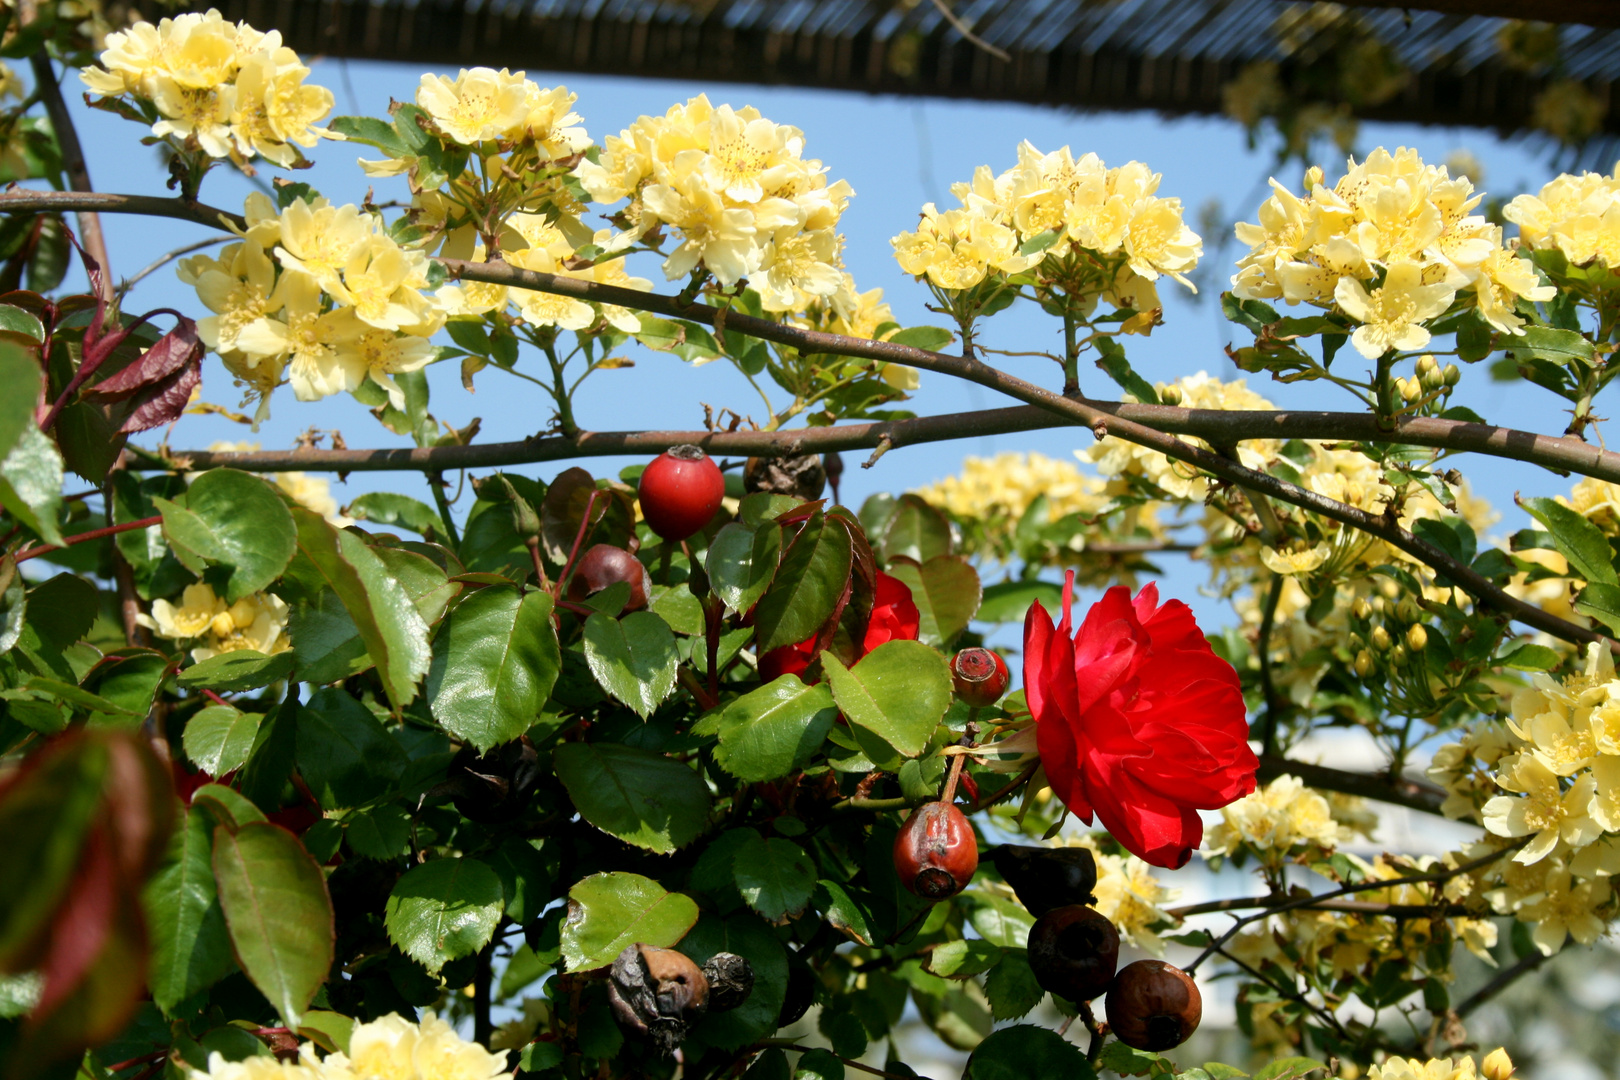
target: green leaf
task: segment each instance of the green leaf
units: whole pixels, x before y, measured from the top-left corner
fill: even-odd
[[[485,587],[464,598],[447,619],[437,638],[426,693],[434,718],[452,734],[473,743],[481,752],[519,737],[534,724],[552,690],[561,667],[560,647],[551,619],[552,598],[540,589],[524,595],[514,588]]]
[[[233,789],[219,784],[206,784],[193,793],[191,805],[208,813],[215,823],[233,830],[250,823],[266,821],[265,815],[249,800]]]
[[[1139,402],[1146,404],[1159,404],[1158,394],[1153,385],[1136,373],[1127,360],[1124,353],[1112,339],[1104,338],[1099,342],[1108,342],[1113,348],[1101,350],[1101,358],[1097,360],[1096,366],[1107,374],[1116,384]]]
[[[1169,1071],[1167,1062],[1157,1053],[1138,1051],[1116,1040],[1106,1044],[1098,1062],[1103,1068],[1123,1076],[1145,1076],[1156,1072],[1160,1074]]]
[[[237,961],[247,976],[276,1009],[287,1026],[295,1027],[329,973],[334,953],[333,911],[322,871],[292,833],[270,822],[253,822],[235,831],[221,825],[214,830],[212,864],[220,901]]]
[[[510,836],[486,859],[501,879],[506,916],[514,923],[523,925],[540,916],[550,901],[551,876],[539,850],[540,840],[530,841]]]
[[[742,524],[734,522],[723,527],[710,545],[705,566],[713,590],[726,606],[728,612],[745,612],[752,608],[770,585],[780,557],[781,529],[767,522],[756,531]]]
[[[1604,584],[1589,584],[1577,594],[1572,605],[1575,611],[1583,615],[1599,620],[1616,633],[1620,633],[1620,587]]]
[[[727,704],[719,718],[719,745],[714,753],[717,765],[744,781],[766,781],[785,776],[803,767],[822,745],[837,715],[830,690],[823,684],[807,687],[797,675],[787,674]]]
[[[387,570],[384,564],[356,534],[335,529],[318,514],[301,507],[293,508],[299,548],[327,586],[335,592],[355,624],[367,651],[376,666],[388,698],[397,710],[410,703],[416,695],[416,683],[427,673],[431,657],[427,624],[401,584]]]
[[[138,650],[132,649],[106,655],[85,677],[84,684],[86,688],[132,713],[144,716],[149,712],[158,690],[168,673],[170,661],[168,657],[153,650]]]
[[[485,863],[467,857],[439,858],[411,868],[398,880],[388,898],[385,910],[385,925],[390,941],[436,976],[446,962],[478,952],[491,940],[504,909],[504,896],[499,876]]]
[[[389,792],[403,775],[408,764],[405,752],[367,707],[339,688],[322,688],[297,710],[295,761],[300,774],[319,801],[322,808],[328,810],[360,806]]]
[[[999,964],[989,971],[985,980],[985,992],[990,1004],[993,1017],[998,1021],[1021,1018],[1039,1005],[1046,993],[1037,980],[1029,964],[1027,950],[1009,949]]]
[[[789,976],[789,957],[774,930],[757,916],[743,910],[725,919],[707,913],[679,943],[680,950],[700,966],[718,952],[730,952],[748,959],[755,976],[753,991],[740,1007],[730,1011],[706,1016],[692,1029],[693,1036],[704,1044],[724,1050],[735,1050],[775,1033],[786,994]]]
[[[273,811],[279,807],[281,794],[295,763],[297,716],[300,706],[295,694],[290,695],[272,708],[261,721],[253,746],[237,780],[237,786],[243,795],[256,804]]]
[[[100,605],[99,592],[93,584],[74,574],[62,573],[30,588],[27,595],[29,623],[48,647],[61,651],[83,638],[91,629]]]
[[[809,902],[816,885],[816,868],[803,848],[790,840],[775,838],[768,840],[758,838],[757,834],[739,848],[734,857],[734,875],[737,886],[746,903],[770,922],[779,922],[802,914]]]
[[[216,889],[211,860],[214,822],[206,812],[193,807],[173,837],[166,859],[146,886],[142,895],[151,937],[151,962],[148,979],[154,1002],[167,1014],[172,1014],[178,1004],[213,985],[235,968],[230,939]]]
[[[795,1080],[845,1080],[846,1073],[843,1061],[828,1050],[821,1048],[815,1048],[803,1054],[795,1065],[793,1076]]]
[[[29,423],[0,462],[0,506],[47,543],[61,544],[63,539],[56,522],[60,508],[63,477],[62,457],[51,439]]]
[[[1033,1077],[1063,1077],[1067,1080],[1095,1080],[1096,1072],[1078,1047],[1050,1029],[1031,1025],[1015,1025],[994,1032],[979,1044],[968,1061],[963,1080],[1028,1080]]]
[[[1530,358],[1545,360],[1562,365],[1574,364],[1589,367],[1594,364],[1596,355],[1593,343],[1580,333],[1572,330],[1556,329],[1552,327],[1530,325],[1522,328],[1522,333],[1509,339],[1511,343],[1509,353],[1517,359]]]
[[[1307,1057],[1296,1056],[1276,1060],[1266,1065],[1253,1075],[1253,1080],[1296,1080],[1317,1071],[1326,1071],[1327,1067],[1323,1064]]]
[[[1024,948],[1027,943],[1028,934],[1035,920],[1022,905],[1010,899],[982,892],[972,891],[961,895],[956,901],[959,907],[965,908],[969,922],[982,938],[994,944],[1010,949]]]
[[[1558,666],[1562,659],[1559,653],[1549,647],[1528,642],[1518,642],[1497,657],[1495,663],[1500,666],[1516,670],[1529,671],[1548,671]],[[1616,599],[1620,599],[1620,590],[1616,590]]]
[[[251,650],[240,650],[212,656],[179,673],[177,680],[181,687],[191,689],[204,687],[218,691],[237,692],[261,688],[283,681],[291,674],[294,664],[294,652],[284,651],[270,656]]]
[[[584,631],[584,654],[589,668],[599,685],[616,699],[629,706],[645,719],[673,691],[679,659],[673,634],[666,623],[651,612],[639,611],[618,619],[597,611],[587,619]]]
[[[1529,513],[1544,525],[1552,535],[1558,551],[1568,559],[1570,566],[1588,582],[1613,586],[1620,585],[1612,560],[1612,553],[1607,539],[1600,529],[1575,510],[1553,499],[1540,497],[1517,500]]]
[[[795,644],[813,635],[833,613],[848,583],[852,564],[851,536],[842,525],[828,523],[819,510],[811,516],[785,552],[774,578],[755,608],[755,623],[759,651],[766,652],[784,645]]]
[[[698,920],[698,907],[690,898],[678,893],[669,893],[653,880],[633,873],[616,872],[591,875],[569,889],[568,913],[561,932],[561,947],[566,969],[571,972],[606,966],[628,945],[638,943],[667,948],[676,945]]]
[[[930,351],[939,351],[950,345],[954,339],[954,335],[947,329],[928,326],[915,326],[898,330],[887,339],[890,343],[909,346]]]
[[[273,486],[255,476],[232,469],[222,468],[206,471],[190,484],[184,505],[161,498],[152,500],[163,518],[163,530],[180,561],[197,574],[218,565],[228,571],[223,598],[230,604],[265,588],[283,573],[296,550],[297,538],[288,505]]]
[[[885,562],[901,555],[920,563],[925,563],[936,556],[950,554],[952,547],[950,524],[940,512],[916,494],[906,494],[898,500],[882,544],[882,554]]]
[[[824,879],[819,881],[814,897],[815,906],[823,915],[829,925],[848,938],[860,944],[870,946],[877,940],[869,914],[843,886],[832,880]]]
[[[919,637],[924,643],[946,649],[968,626],[980,606],[982,592],[978,573],[964,556],[939,555],[922,564],[903,556],[893,558],[887,572],[908,585],[919,612]]]
[[[422,535],[443,538],[449,535],[437,511],[419,500],[401,494],[373,492],[360,495],[346,509],[348,514],[358,520],[370,521],[379,525],[393,525],[402,527]]]
[[[212,777],[220,777],[243,767],[254,746],[263,714],[244,712],[230,705],[210,705],[196,713],[187,723],[181,740],[186,756],[198,769]]]
[[[928,956],[925,967],[934,974],[947,978],[965,979],[982,973],[996,966],[1007,952],[999,946],[983,940],[961,940],[942,942]]]
[[[919,757],[951,703],[953,690],[948,664],[940,654],[920,642],[897,640],[882,644],[858,662],[853,669],[847,669],[829,652],[821,655],[834,700],[847,719],[862,750],[878,767],[891,770],[898,767],[899,759]]]
[[[554,752],[554,769],[584,819],[601,830],[638,847],[667,854],[687,845],[704,832],[711,804],[708,788],[693,768],[661,755],[622,744],[573,742],[559,745]]]
[[[0,460],[10,454],[28,430],[34,427],[34,409],[42,376],[40,365],[27,350],[12,342],[0,342],[0,386],[6,387],[6,393],[0,396]],[[0,330],[22,333],[38,341],[44,338],[43,326],[33,314],[9,305],[0,305]]]
[[[411,830],[411,819],[404,809],[394,804],[385,804],[366,811],[349,815],[345,820],[345,839],[351,850],[362,858],[382,860],[395,858],[408,852]]]
[[[383,120],[367,116],[343,116],[334,118],[327,124],[333,132],[352,142],[358,142],[378,148],[396,157],[413,155],[413,147],[404,141],[394,126]]]

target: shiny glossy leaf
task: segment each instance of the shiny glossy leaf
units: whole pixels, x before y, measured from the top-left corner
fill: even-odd
[[[755,530],[735,521],[723,527],[710,545],[706,560],[706,568],[713,591],[732,613],[749,611],[764,593],[775,573],[780,554],[782,529],[768,523]]]
[[[698,906],[686,895],[667,892],[655,881],[634,873],[615,872],[594,874],[575,884],[568,892],[568,913],[561,932],[562,955],[567,971],[580,971],[606,966],[629,944],[640,943],[666,948],[676,946],[698,920]]]
[[[785,552],[775,576],[754,610],[759,651],[766,652],[784,645],[795,644],[811,637],[833,613],[848,583],[853,562],[850,535],[841,525],[829,524],[818,510],[811,516]]]
[[[940,512],[916,494],[906,494],[898,500],[882,540],[881,551],[885,561],[900,555],[924,563],[939,555],[950,554],[952,547],[951,527]]]
[[[946,649],[966,629],[979,607],[982,591],[978,574],[965,557],[953,555],[939,555],[922,564],[905,557],[891,559],[887,572],[908,585],[919,613],[919,638],[927,644]]]
[[[263,714],[244,712],[230,705],[210,705],[194,714],[187,723],[182,740],[186,756],[201,771],[213,777],[221,777],[242,767],[253,750]]]
[[[920,755],[952,701],[952,682],[945,658],[921,642],[896,640],[882,644],[848,670],[829,652],[822,656],[833,698],[849,722],[861,749],[881,768],[898,768],[899,760]]]
[[[500,877],[485,863],[464,856],[432,860],[408,870],[394,886],[386,904],[385,925],[390,939],[404,952],[435,974],[450,960],[475,953],[489,942],[501,917],[504,899]]]
[[[215,655],[184,670],[176,677],[180,686],[190,689],[205,687],[216,691],[237,692],[261,688],[285,680],[292,672],[294,665],[294,653],[288,650],[270,656],[253,650],[239,650]]]
[[[168,856],[143,893],[152,949],[149,983],[155,1003],[168,1014],[181,1002],[214,984],[236,967],[228,932],[217,894],[211,860],[214,823],[210,815],[196,808],[189,810],[182,828],[174,835]]]
[[[197,574],[217,565],[228,573],[224,597],[229,604],[266,587],[283,573],[295,552],[296,537],[289,509],[274,487],[258,477],[232,469],[220,468],[206,471],[190,484],[184,504],[159,498],[152,501],[163,518],[163,529],[178,558]]]
[[[322,688],[297,710],[295,761],[300,774],[325,810],[356,807],[389,792],[407,769],[406,753],[367,707],[340,688]]]
[[[788,775],[808,762],[823,743],[838,713],[827,685],[806,686],[797,675],[788,674],[727,704],[719,718],[719,743],[714,760],[729,773],[745,781],[765,781]]]
[[[21,433],[12,447],[0,461],[0,506],[48,543],[60,544],[63,540],[56,520],[60,510],[63,478],[63,460],[51,439],[29,423]]]
[[[807,852],[797,843],[782,838],[762,839],[756,835],[738,848],[734,856],[733,869],[736,884],[745,902],[767,920],[775,922],[802,914],[809,902],[816,885],[816,869]]]
[[[536,722],[562,668],[556,632],[551,620],[552,600],[547,593],[537,590],[522,596],[516,588],[485,587],[462,600],[438,634],[425,694],[435,719],[449,732],[483,750],[517,738]]]
[[[321,869],[290,831],[268,822],[252,822],[233,830],[221,825],[214,830],[212,863],[220,901],[238,964],[290,1028],[296,1027],[320,986],[325,982],[333,960],[334,940],[333,910]]]
[[[594,613],[587,619],[584,634],[584,653],[589,668],[602,688],[646,719],[673,690],[679,661],[674,636],[666,623],[656,615],[642,610],[617,619],[602,613]]]
[[[633,845],[661,853],[673,852],[694,840],[706,827],[711,800],[707,787],[694,769],[664,756],[619,743],[593,743],[576,742],[559,745],[554,754],[554,769],[582,817],[594,826]]]

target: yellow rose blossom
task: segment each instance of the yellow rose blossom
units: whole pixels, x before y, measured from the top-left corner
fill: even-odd
[[[300,274],[287,278],[283,319],[261,318],[245,327],[237,339],[243,353],[285,362],[288,379],[298,400],[309,401],[356,389],[369,373],[366,361],[354,347],[365,326],[346,309],[327,312],[321,310],[321,293],[314,281]]]
[[[217,615],[212,622],[209,635],[202,644],[192,650],[192,657],[199,662],[219,654],[249,649],[269,656],[292,648],[286,634],[289,610],[285,602],[272,594],[256,593],[233,604]]]
[[[1422,268],[1415,263],[1401,263],[1390,267],[1383,283],[1369,291],[1357,280],[1347,277],[1339,279],[1334,295],[1340,307],[1353,319],[1361,323],[1351,336],[1352,343],[1365,358],[1376,359],[1391,350],[1416,350],[1428,345],[1431,333],[1422,323],[1443,313],[1452,301],[1455,291],[1443,283],[1426,285]]]
[[[448,138],[465,146],[501,138],[526,120],[528,115],[528,93],[521,73],[514,75],[504,68],[498,71],[484,66],[461,70],[455,79],[441,75],[424,74],[421,78],[415,101]]]
[[[1485,827],[1494,834],[1507,837],[1533,837],[1529,844],[1514,855],[1514,861],[1529,864],[1545,858],[1560,840],[1577,848],[1598,839],[1602,829],[1590,814],[1595,782],[1589,774],[1579,777],[1567,791],[1560,786],[1557,775],[1532,754],[1518,754],[1504,761],[1496,776],[1496,784],[1512,794],[1497,796],[1486,803],[1482,810]]]
[[[1260,551],[1260,557],[1263,564],[1274,573],[1291,575],[1309,573],[1317,569],[1326,562],[1331,552],[1331,545],[1326,542],[1321,542],[1313,547],[1300,550],[1280,551],[1272,546],[1263,546]]]
[[[1244,845],[1257,852],[1268,865],[1280,865],[1301,845],[1314,848],[1321,852],[1330,852],[1349,835],[1333,817],[1331,805],[1324,796],[1308,788],[1296,777],[1284,775],[1222,809],[1222,820],[1206,834],[1203,853],[1207,857],[1230,856]]]
[[[173,640],[189,640],[202,636],[211,626],[215,618],[225,611],[225,604],[206,583],[199,582],[185,587],[178,607],[166,598],[153,601],[150,615],[140,615],[140,622],[161,636]]]

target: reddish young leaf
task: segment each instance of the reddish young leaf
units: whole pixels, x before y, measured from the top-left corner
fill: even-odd
[[[171,375],[159,383],[143,387],[131,400],[136,406],[118,430],[125,434],[133,434],[172,423],[182,415],[195,388],[201,381],[200,369],[202,354],[199,350],[194,362]]]
[[[204,354],[204,349],[198,338],[195,324],[191,319],[181,317],[175,329],[164,335],[137,359],[118,372],[91,387],[84,395],[88,398],[110,401],[124,399],[152,387],[172,383],[173,377],[199,364]]]

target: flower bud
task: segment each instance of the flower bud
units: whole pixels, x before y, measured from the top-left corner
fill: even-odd
[[[1173,383],[1164,385],[1158,389],[1160,401],[1165,405],[1176,406],[1180,404],[1183,398],[1182,391],[1179,385]]]
[[[1404,623],[1410,624],[1418,622],[1422,615],[1421,610],[1412,599],[1409,597],[1402,600],[1397,609],[1397,617]]]
[[[1409,657],[1408,651],[1405,645],[1396,643],[1390,651],[1389,658],[1391,665],[1396,667],[1403,666],[1407,661]]]
[[[1391,636],[1384,626],[1380,625],[1373,628],[1370,637],[1371,642],[1374,648],[1381,652],[1389,650],[1391,643]]]
[[[993,706],[1006,690],[1010,680],[1009,671],[1002,657],[988,649],[976,647],[959,651],[950,662],[955,695],[965,704],[972,708]]]
[[[1442,373],[1437,369],[1432,369],[1419,376],[1423,388],[1428,391],[1438,391],[1445,385]]]
[[[1485,1080],[1509,1080],[1513,1073],[1514,1067],[1510,1058],[1503,1048],[1499,1048],[1486,1055],[1481,1064],[1481,1074]]]
[[[1415,366],[1415,372],[1420,377],[1426,376],[1431,372],[1438,370],[1437,362],[1432,354],[1425,354],[1417,359]]]
[[[1400,381],[1400,394],[1408,402],[1415,402],[1423,394],[1423,389],[1418,379]]]
[[[1373,657],[1368,650],[1362,649],[1354,659],[1354,670],[1358,677],[1365,678],[1371,671],[1373,667]]]
[[[1426,628],[1421,624],[1416,624],[1409,628],[1406,635],[1406,645],[1414,652],[1422,651],[1426,647],[1428,640]]]
[[[1373,613],[1373,609],[1372,605],[1366,598],[1362,597],[1355,600],[1352,606],[1352,612],[1355,618],[1362,620],[1368,620]]]
[[[1457,385],[1460,380],[1460,370],[1456,364],[1447,364],[1444,368],[1442,374],[1445,385],[1449,387],[1453,387]]]

